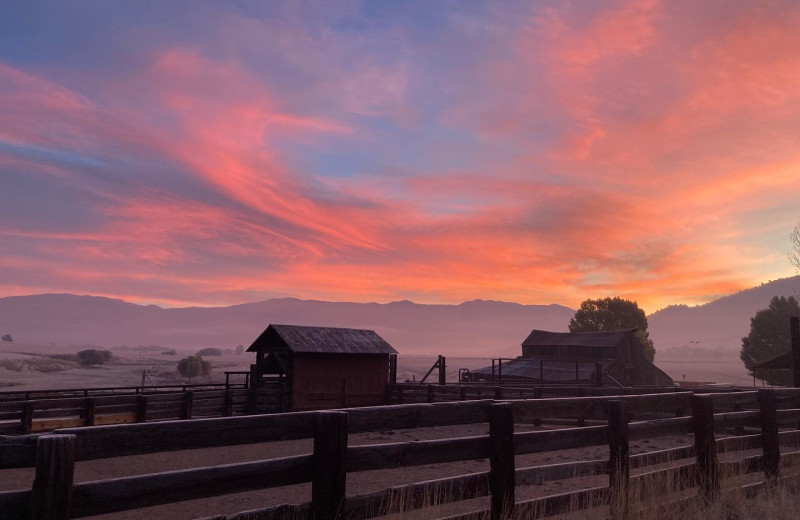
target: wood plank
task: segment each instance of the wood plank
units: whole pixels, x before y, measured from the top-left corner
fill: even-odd
[[[488,407],[494,402],[488,399],[478,401],[454,402],[427,404],[415,404],[367,407],[351,409],[347,409],[349,416],[349,433],[357,433],[380,430],[404,429],[461,424],[468,424],[488,422]]]
[[[754,435],[749,435],[723,438],[716,440],[717,450],[718,453],[725,453],[755,449],[762,447],[762,443],[761,434],[756,434]]]
[[[290,485],[310,481],[312,474],[312,458],[309,454],[255,462],[239,463],[158,473],[76,484],[73,491],[73,517],[75,518],[115,512],[232,493]]]
[[[611,400],[609,404],[608,440],[610,457],[608,466],[609,476],[609,503],[611,519],[623,519],[627,518],[629,506],[630,470],[629,450],[628,413],[626,403],[620,400]]]
[[[39,435],[15,435],[0,437],[0,469],[6,469],[28,467],[35,467],[36,447],[36,442]]]
[[[715,430],[720,431],[726,428],[732,428],[742,426],[759,426],[759,413],[756,409],[751,411],[729,412],[723,413],[714,413],[714,424]]]
[[[72,435],[47,435],[37,438],[36,459],[36,471],[30,497],[30,520],[69,520],[72,501],[74,469],[76,457],[76,437]]]
[[[776,397],[775,393],[767,389],[760,389],[758,392],[758,399],[760,407],[760,419],[763,455],[763,465],[766,479],[774,479],[780,476],[780,442],[778,426],[778,421]]]
[[[682,446],[679,447],[655,451],[630,456],[630,464],[631,468],[637,468],[670,462],[686,458],[692,458],[696,455],[694,446]]]
[[[347,456],[347,471],[350,472],[392,468],[480,459],[489,457],[489,436],[476,436],[463,438],[420,441],[416,441],[348,447]]]
[[[695,449],[698,473],[698,480],[700,487],[700,494],[706,502],[712,502],[718,499],[720,490],[719,471],[714,433],[714,413],[712,396],[704,395],[693,395],[691,399],[693,414],[693,426],[695,441]]]
[[[313,422],[314,412],[301,412],[297,413],[239,417],[204,419],[189,421],[171,421],[155,423],[143,423],[59,430],[59,433],[71,433],[78,436],[78,460],[83,460],[176,450],[223,446],[305,438],[311,438],[313,434]]]
[[[663,419],[647,421],[640,421],[629,423],[630,440],[638,440],[668,435],[692,433],[692,429],[693,425],[691,417],[678,417],[680,418]]]
[[[99,426],[102,425],[111,425],[132,423],[136,422],[136,413],[119,413],[117,414],[99,414],[95,416],[95,425]]]
[[[76,418],[71,418],[47,419],[34,420],[31,427],[31,432],[37,432],[50,431],[62,428],[67,428],[80,427],[84,425],[84,421],[81,417]]]
[[[340,518],[343,511],[345,496],[348,451],[347,446],[348,416],[346,412],[323,412],[316,415],[315,420],[315,429],[312,480],[312,507],[315,518],[322,518],[334,520]]]
[[[25,491],[8,491],[0,492],[0,511],[2,511],[4,520],[29,520],[29,508],[31,491],[27,490]]]
[[[604,475],[608,473],[608,460],[596,460],[562,463],[516,469],[515,480],[517,486],[526,485],[539,485],[544,482],[569,479],[579,477],[599,475]]]
[[[489,424],[490,428],[489,439],[491,512],[491,520],[499,520],[512,517],[514,511],[515,497],[515,462],[514,439],[514,424],[513,411],[509,403],[498,403],[489,406]]]
[[[608,430],[606,426],[595,426],[591,427],[572,428],[557,430],[550,430],[514,433],[515,452],[517,455],[592,446],[603,445],[607,444],[607,434]]]

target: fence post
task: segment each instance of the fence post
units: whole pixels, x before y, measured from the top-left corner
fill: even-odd
[[[760,389],[756,392],[759,404],[759,415],[762,439],[764,472],[767,479],[774,479],[779,476],[780,460],[779,432],[778,428],[776,399],[775,392],[769,389]]]
[[[182,419],[191,419],[193,414],[193,391],[189,391],[184,393],[184,398],[182,414]]]
[[[85,403],[84,422],[85,426],[94,426],[95,422],[96,398],[92,397],[88,397],[85,399]]]
[[[258,389],[255,385],[248,388],[247,400],[246,409],[248,414],[252,415],[257,413],[258,403]]]
[[[22,404],[21,421],[21,427],[23,435],[29,435],[32,431],[32,427],[34,408],[34,401],[27,400]]]
[[[136,422],[146,422],[147,414],[147,396],[141,394],[137,395],[136,402]]]
[[[30,520],[66,520],[70,518],[73,479],[76,454],[76,435],[45,435],[38,438],[36,444],[36,465],[35,476],[30,497]]]
[[[600,362],[596,362],[595,367],[595,386],[598,387],[602,387],[603,385],[602,374],[602,365]]]
[[[714,432],[714,413],[712,395],[691,394],[691,402],[693,417],[693,425],[698,476],[698,482],[700,489],[700,495],[709,503],[714,501],[718,498],[720,491],[719,470]]]
[[[315,417],[315,432],[313,454],[312,507],[314,519],[336,519],[340,517],[345,496],[346,480],[346,463],[348,424],[348,414],[344,412],[320,412]]]
[[[510,518],[514,511],[515,497],[515,474],[514,443],[513,436],[514,432],[513,411],[510,403],[496,403],[489,406],[489,415],[490,437],[489,441],[490,455],[490,470],[489,481],[491,497],[491,520]]]
[[[434,401],[434,386],[432,385],[427,385],[427,403],[433,403]]]
[[[630,471],[629,448],[628,415],[626,402],[618,400],[609,400],[608,439],[610,456],[608,468],[609,478],[609,494],[610,518],[615,520],[628,518],[629,500]]]
[[[439,385],[446,385],[446,361],[445,356],[439,356]]]
[[[466,387],[463,387],[463,385],[460,389],[460,401],[462,401],[466,400]]]
[[[404,389],[401,387],[397,389],[397,403],[395,404],[404,404]]]
[[[233,390],[230,389],[226,390],[224,405],[224,416],[232,416],[233,412]]]

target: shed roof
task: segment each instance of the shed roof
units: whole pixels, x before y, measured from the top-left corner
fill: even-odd
[[[522,346],[575,346],[598,347],[615,347],[627,341],[637,329],[633,328],[614,331],[584,332],[554,332],[539,330],[533,330],[523,342]]]
[[[785,353],[766,361],[754,366],[753,369],[788,369],[792,367],[793,359],[791,349]]]
[[[297,353],[371,354],[394,354],[398,352],[373,330],[289,325],[270,324],[248,349],[248,352],[265,351],[291,351]]]
[[[580,380],[589,380],[596,370],[596,362],[553,361],[530,358],[519,357],[511,360],[502,361],[501,367],[487,367],[469,371],[473,374],[479,374],[483,376],[500,375],[504,378],[544,379],[546,381],[574,381],[576,377],[576,367]],[[607,361],[600,363],[604,368],[608,367],[612,362]]]

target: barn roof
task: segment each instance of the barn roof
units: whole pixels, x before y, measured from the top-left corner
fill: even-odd
[[[539,330],[533,330],[523,342],[522,346],[575,346],[598,347],[615,347],[627,341],[637,329],[633,328],[614,331],[584,332],[577,332],[573,333],[567,332],[554,332]]]
[[[487,367],[469,371],[472,373],[490,377],[493,373],[498,376],[502,374],[502,378],[514,378],[537,379],[541,377],[546,381],[576,381],[576,361],[545,361],[535,358],[518,357],[514,359],[502,361],[501,367]],[[588,380],[596,370],[596,362],[577,362],[577,368],[580,380]],[[606,361],[601,363],[605,369],[612,362]]]
[[[265,351],[291,351],[297,353],[373,354],[394,354],[398,352],[373,330],[289,325],[270,324],[247,350],[248,352]]]
[[[787,369],[792,367],[793,359],[791,350],[785,353],[766,361],[754,366],[753,369]]]

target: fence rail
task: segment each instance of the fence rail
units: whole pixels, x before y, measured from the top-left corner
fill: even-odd
[[[631,476],[630,470],[672,462],[675,466],[647,473],[648,478],[670,479],[680,475],[685,486],[697,486],[699,495],[712,498],[719,495],[720,480],[733,471],[748,473],[763,471],[766,478],[780,478],[781,469],[799,461],[800,452],[780,454],[781,447],[800,445],[800,430],[779,431],[781,423],[795,427],[800,407],[800,391],[763,390],[703,395],[687,393],[500,401],[490,400],[371,407],[323,412],[308,412],[60,429],[48,435],[28,435],[0,439],[0,468],[36,467],[36,478],[32,490],[0,493],[0,507],[8,519],[75,518],[236,492],[312,482],[312,501],[303,504],[275,506],[261,510],[259,518],[309,517],[322,514],[368,519],[385,513],[401,497],[407,510],[425,506],[424,497],[437,493],[445,502],[491,496],[492,509],[458,517],[466,519],[488,514],[496,519],[512,510],[523,512],[535,507],[555,515],[580,502],[587,506],[615,504],[645,475]],[[75,461],[193,448],[232,445],[302,438],[314,438],[314,453],[289,457],[72,484]],[[346,473],[489,458],[491,471],[399,486],[361,496],[345,496]],[[347,434],[380,430],[489,422],[489,435],[348,447]],[[609,474],[609,486],[516,503],[514,488],[528,483]],[[609,445],[612,459],[573,462],[555,465],[515,468],[515,455],[599,445]],[[630,456],[628,446],[632,439],[693,432],[696,444]],[[514,423],[555,416],[596,418],[607,422],[601,425],[560,429],[514,432]],[[629,420],[634,414],[674,412],[677,408],[692,412],[691,416],[646,420]],[[762,454],[720,463],[716,454],[761,448]],[[760,433],[716,439],[715,432],[758,426]]]
[[[281,383],[255,388],[244,388],[240,385],[184,385],[157,391],[150,388],[124,387],[109,389],[90,389],[26,393],[30,399],[15,399],[10,392],[0,399],[0,435],[27,434],[71,427],[121,424],[178,419],[182,420],[206,417],[222,417],[258,413],[272,413],[286,411],[285,392],[280,388]]]

